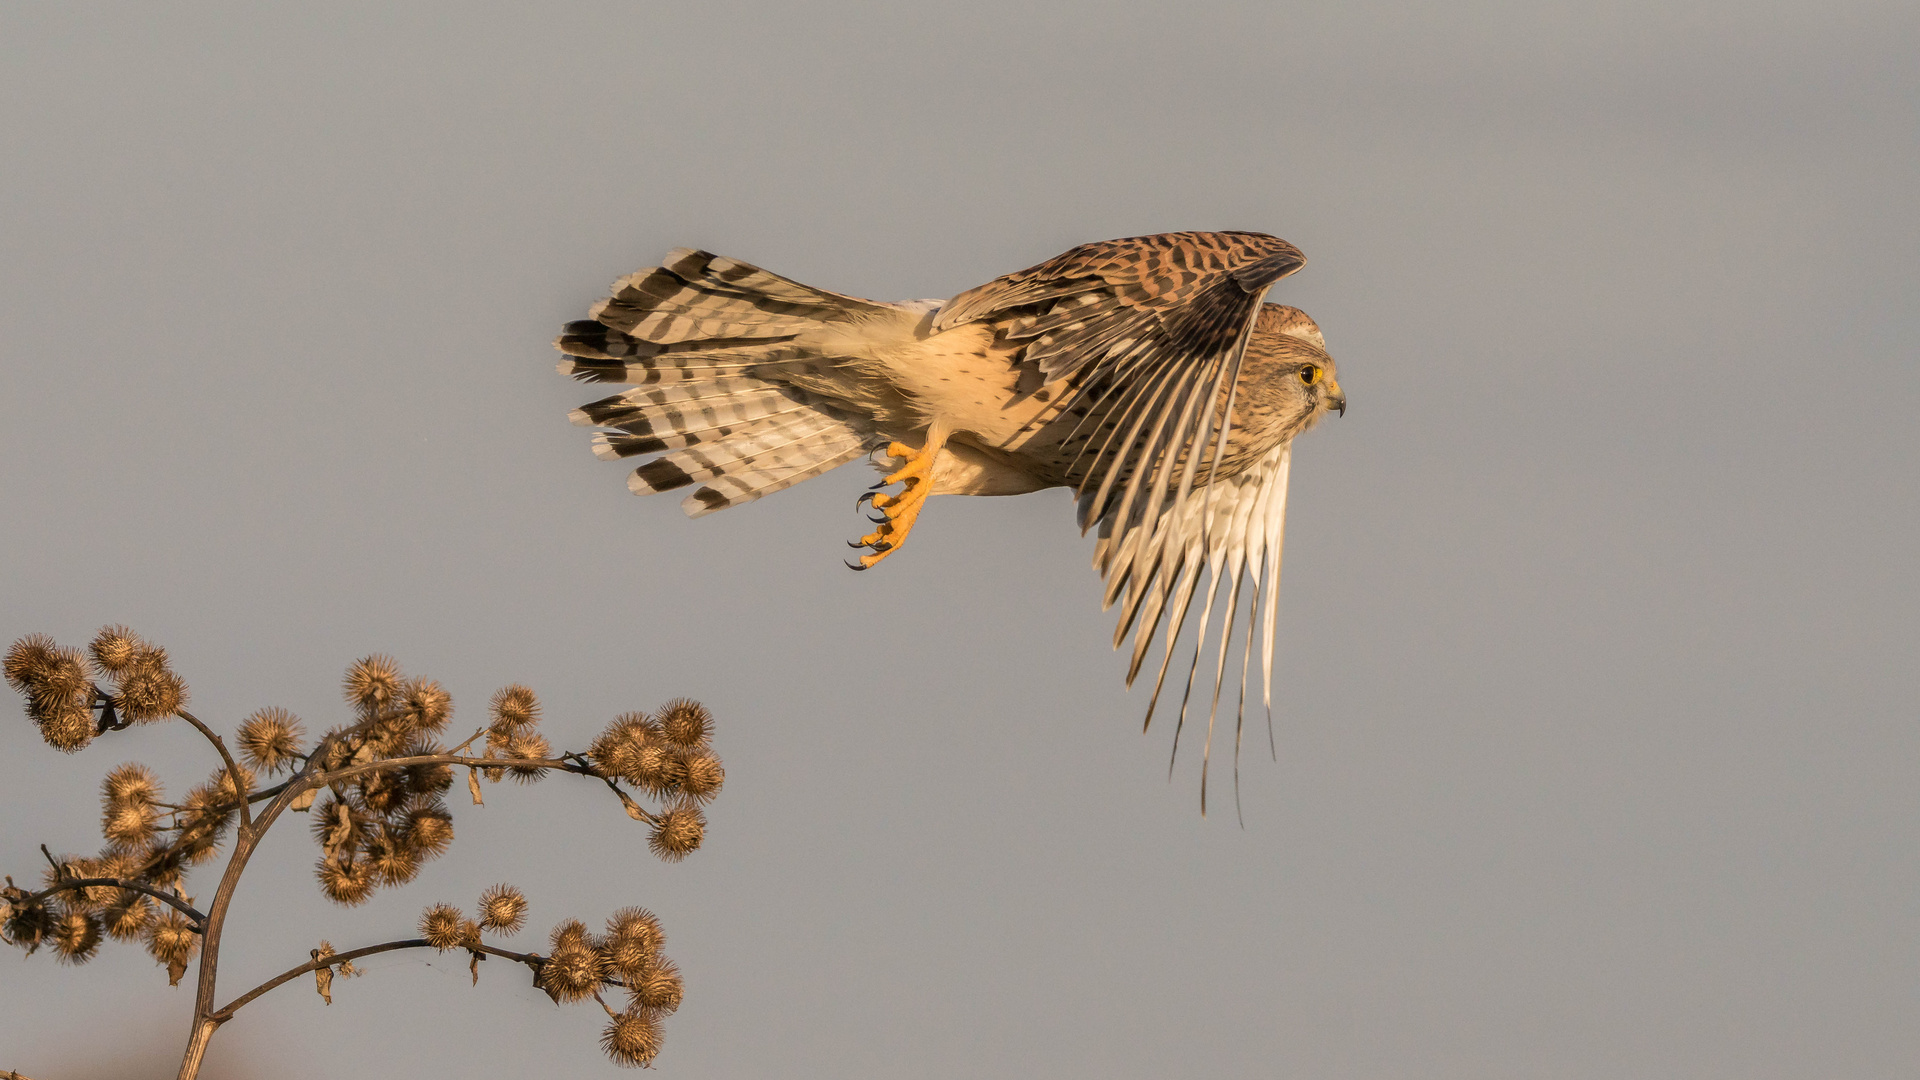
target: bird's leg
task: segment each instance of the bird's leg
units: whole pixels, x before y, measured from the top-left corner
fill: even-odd
[[[847,563],[852,568],[862,570],[872,567],[898,549],[905,540],[932,488],[934,465],[948,434],[944,426],[936,423],[929,431],[925,444],[917,449],[899,442],[892,442],[886,450],[887,456],[905,461],[902,466],[884,478],[875,488],[896,484],[904,485],[898,493],[870,492],[861,496],[858,504],[869,504],[884,516],[878,520],[875,531],[848,545],[867,548],[871,552],[860,557],[857,564]]]

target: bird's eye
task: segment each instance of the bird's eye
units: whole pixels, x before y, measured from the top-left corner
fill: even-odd
[[[1316,366],[1310,365],[1301,370],[1300,377],[1303,383],[1310,386],[1317,382],[1322,373],[1322,369]]]

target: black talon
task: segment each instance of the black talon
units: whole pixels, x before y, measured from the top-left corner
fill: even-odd
[[[860,541],[855,540],[853,541],[848,541],[847,546],[851,548],[861,548],[867,546]]]
[[[883,524],[888,523],[890,519],[883,516],[876,517],[874,516],[869,516],[869,522],[877,524]]]
[[[869,567],[849,561],[845,563],[848,568],[857,572],[864,571],[870,568]]]
[[[889,482],[885,480],[883,480],[871,486],[872,487],[868,490],[877,491],[886,487]]]
[[[881,540],[870,546],[873,553],[878,554],[884,553],[893,549],[894,545],[884,540]]]
[[[856,501],[856,510],[858,510],[876,496],[876,492],[870,490],[860,495]]]

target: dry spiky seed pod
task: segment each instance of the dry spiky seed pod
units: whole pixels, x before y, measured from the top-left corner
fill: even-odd
[[[399,776],[392,771],[380,770],[364,773],[355,779],[355,787],[360,801],[368,811],[378,815],[384,815],[397,808],[409,795],[403,770]]]
[[[149,897],[139,893],[128,893],[126,898],[107,907],[101,913],[103,926],[109,936],[120,941],[134,941],[144,936],[156,917],[157,904]]]
[[[368,844],[367,858],[379,883],[383,885],[401,885],[411,881],[419,873],[419,859],[411,848],[396,838],[384,834]]]
[[[521,727],[537,723],[540,716],[540,706],[533,692],[527,686],[512,684],[496,692],[490,702],[490,712],[494,727],[505,732],[512,732]]]
[[[642,746],[632,755],[632,764],[629,771],[622,774],[624,779],[657,796],[669,795],[678,788],[685,774],[685,766],[674,746],[663,741],[654,741]]]
[[[170,909],[155,920],[148,929],[146,936],[147,951],[161,965],[182,970],[198,951],[199,937],[186,917],[178,912]]]
[[[251,792],[255,787],[255,773],[245,765],[235,762],[241,787],[237,791],[235,783],[235,772],[224,765],[217,767],[211,774],[203,787],[210,791],[212,798],[222,803],[230,804],[235,810],[242,794]]]
[[[149,802],[116,802],[110,799],[105,801],[102,823],[102,835],[117,850],[144,850],[151,842],[158,828],[159,810]]]
[[[683,805],[671,809],[656,818],[648,847],[661,859],[672,862],[681,860],[698,848],[704,839],[705,817],[697,807]]]
[[[25,949],[31,954],[54,930],[54,913],[43,904],[7,904],[4,933],[8,942]]]
[[[40,735],[49,746],[66,753],[75,753],[89,745],[96,733],[90,702],[85,699],[66,699],[50,705],[36,705],[30,712],[37,713]]]
[[[121,718],[138,724],[169,718],[187,702],[187,685],[171,671],[165,650],[157,646],[149,646],[139,651],[127,669],[118,676],[119,692],[115,697]]]
[[[59,867],[50,866],[41,873],[45,887],[52,888],[64,880],[94,878],[108,875],[101,859],[70,855],[56,858]],[[62,893],[56,902],[69,910],[89,912],[96,911],[118,898],[120,891],[111,886],[93,886]]]
[[[382,709],[392,702],[400,687],[400,671],[396,661],[390,656],[383,654],[372,654],[357,661],[349,667],[343,679],[343,695],[349,704],[361,709],[371,711]]]
[[[549,757],[550,749],[548,741],[536,732],[528,730],[517,732],[511,736],[505,749],[505,759],[526,762],[543,761]],[[527,764],[510,766],[508,772],[517,782],[532,783],[541,779],[546,774],[546,767],[538,765]]]
[[[441,855],[450,847],[455,835],[450,812],[436,799],[409,809],[404,816],[399,834],[406,846],[417,860],[426,861]]]
[[[682,755],[683,774],[678,788],[689,797],[700,803],[710,802],[717,795],[724,783],[725,777],[724,769],[718,758],[706,751],[695,751]]]
[[[366,821],[348,802],[330,796],[311,812],[310,826],[325,856],[331,858],[349,855],[358,849],[366,834]]]
[[[683,998],[683,984],[676,965],[664,956],[656,955],[653,961],[628,988],[635,1004],[670,1014],[677,1009]]]
[[[509,884],[502,883],[489,887],[482,895],[479,903],[480,925],[487,930],[508,935],[516,934],[524,925],[529,903],[519,889]]]
[[[694,700],[682,698],[668,702],[660,711],[659,721],[662,732],[669,741],[684,747],[705,747],[710,741],[712,730],[712,716],[705,706]]]
[[[570,919],[556,926],[550,935],[551,953],[541,967],[537,984],[557,1002],[564,1003],[580,1000],[592,994],[607,976],[605,961],[589,940],[585,927],[577,920]]]
[[[604,1051],[613,1062],[623,1067],[643,1067],[649,1065],[660,1051],[662,1039],[658,1013],[644,1008],[633,1008],[613,1018],[603,1033],[601,1043]]]
[[[323,892],[332,900],[345,906],[356,906],[366,901],[375,889],[374,873],[370,861],[364,858],[356,860],[323,860],[317,865],[316,872]]]
[[[100,920],[95,914],[72,911],[55,918],[51,939],[56,956],[61,962],[77,966],[90,960],[97,950],[102,937]]]
[[[117,767],[106,775],[102,783],[103,799],[109,804],[132,804],[149,805],[160,800],[162,789],[155,774],[148,767],[136,762],[129,762]]]
[[[9,684],[22,693],[31,693],[31,688],[39,683],[47,666],[55,658],[57,646],[53,639],[43,634],[31,634],[18,640],[10,647],[0,668]]]
[[[76,649],[54,647],[46,651],[36,670],[32,671],[27,690],[37,704],[48,713],[56,712],[73,702],[90,703],[92,686],[85,669],[80,651]]]
[[[456,907],[442,902],[427,908],[422,915],[419,927],[421,937],[437,950],[445,951],[461,946],[465,940],[463,913]]]
[[[245,759],[255,767],[273,773],[290,766],[300,753],[300,742],[304,732],[299,719],[289,711],[278,707],[266,707],[255,712],[241,726],[237,739]]]
[[[404,767],[400,774],[403,783],[408,792],[416,796],[432,796],[447,791],[452,785],[453,771],[451,766],[444,764],[416,764]],[[417,736],[397,755],[403,757],[416,757],[440,755],[446,752],[445,747],[429,737]]]
[[[109,625],[101,629],[88,647],[95,669],[104,677],[116,677],[127,671],[134,663],[139,654],[148,647],[133,631],[122,625]]]
[[[601,950],[611,968],[629,982],[639,979],[653,962],[664,942],[664,933],[656,916],[645,908],[629,907],[618,911],[608,920],[606,937],[601,941]]]
[[[418,678],[407,681],[402,687],[401,700],[413,729],[424,732],[437,732],[443,729],[451,717],[452,709],[450,694],[437,682],[429,679]]]
[[[638,751],[658,735],[658,726],[643,713],[626,713],[616,718],[589,745],[588,756],[607,776],[624,776],[634,768]]]

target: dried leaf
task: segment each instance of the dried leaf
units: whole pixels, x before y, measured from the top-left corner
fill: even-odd
[[[474,805],[483,805],[482,795],[477,768],[469,767],[468,776],[468,787]]]
[[[330,987],[333,977],[333,972],[331,967],[324,964],[315,969],[316,989],[327,1005],[331,1005]],[[329,942],[323,940],[318,948],[310,951],[313,961],[319,962],[331,958],[335,953]]]

